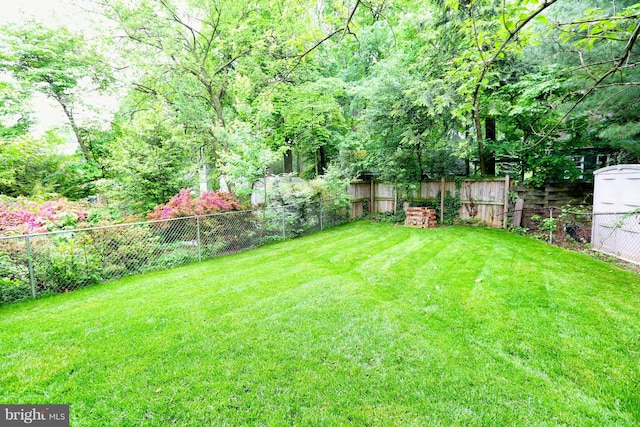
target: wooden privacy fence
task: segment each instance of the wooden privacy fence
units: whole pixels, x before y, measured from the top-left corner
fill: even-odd
[[[367,213],[376,213],[395,212],[399,203],[410,203],[430,202],[439,204],[440,221],[445,213],[446,207],[444,201],[446,194],[459,198],[461,205],[457,215],[462,219],[472,220],[495,227],[506,227],[507,216],[509,205],[509,190],[512,183],[508,176],[504,178],[486,179],[474,179],[427,181],[421,182],[419,188],[411,194],[399,193],[394,185],[373,181],[357,181],[351,183],[350,188],[352,207],[351,217],[357,217]]]

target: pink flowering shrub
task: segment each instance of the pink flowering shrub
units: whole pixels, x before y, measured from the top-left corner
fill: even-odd
[[[10,198],[0,199],[0,235],[8,235],[38,233],[67,228],[74,228],[79,223],[87,220],[86,207],[80,202],[71,202],[64,198],[41,202],[32,201],[25,198],[10,199]]]
[[[224,192],[205,192],[196,198],[192,196],[190,190],[186,189],[182,189],[178,194],[174,196],[165,204],[156,206],[153,212],[148,214],[148,219],[153,220],[158,220],[212,214],[233,210],[240,210],[241,206],[233,194]]]

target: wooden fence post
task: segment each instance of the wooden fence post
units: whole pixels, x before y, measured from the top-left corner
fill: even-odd
[[[371,189],[371,195],[370,202],[371,200],[370,212],[372,213],[376,213],[376,191],[377,191],[374,178],[372,178],[370,187]]]
[[[443,224],[444,220],[444,208],[445,188],[445,179],[444,175],[441,179],[441,190],[440,211],[440,224]]]
[[[507,227],[507,217],[509,202],[509,193],[510,177],[508,173],[505,178],[505,191],[504,202],[503,223],[503,228],[506,229]]]
[[[397,203],[398,199],[397,188],[395,185],[393,188],[394,201],[393,199],[393,214],[395,215],[397,212]]]

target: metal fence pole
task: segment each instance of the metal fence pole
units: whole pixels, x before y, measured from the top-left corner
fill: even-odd
[[[319,201],[320,215],[320,229],[322,232],[323,228],[323,204],[322,200]]]
[[[285,206],[283,206],[282,209],[282,226],[283,240],[286,240],[286,235],[285,216]]]
[[[196,217],[197,233],[197,238],[198,258],[199,262],[203,261],[202,260],[202,250],[201,237],[200,216]]]
[[[33,299],[37,298],[35,286],[35,281],[34,277],[33,264],[30,239],[29,236],[25,236],[26,249],[27,255],[27,260],[29,275],[29,280]]]
[[[266,219],[266,204],[262,209],[262,220],[260,224],[260,246],[264,245],[263,244],[264,233],[265,229]]]

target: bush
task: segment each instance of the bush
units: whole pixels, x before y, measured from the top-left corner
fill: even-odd
[[[185,217],[206,215],[241,209],[240,205],[233,194],[224,192],[205,192],[201,194],[196,198],[193,197],[190,190],[186,189],[182,189],[178,194],[174,196],[165,204],[156,206],[153,212],[148,214],[148,219],[153,220],[159,220]]]
[[[189,189],[184,189],[171,198],[168,203],[156,206],[153,212],[148,214],[149,220],[163,220],[197,216],[203,216],[232,211],[239,211],[241,207],[233,194],[222,192],[205,192],[194,198]],[[161,235],[164,242],[193,241],[197,240],[197,221],[186,222],[180,221],[169,221],[154,224],[155,231]],[[207,220],[206,234],[223,233],[217,225],[218,220]]]
[[[87,232],[86,238],[95,251],[99,258],[104,279],[118,278],[149,270],[147,265],[153,263],[154,259],[159,253],[160,237],[154,235],[151,228],[147,225],[126,226],[96,229]]]
[[[172,268],[198,261],[198,251],[195,245],[191,246],[187,245],[183,242],[180,242],[164,246],[162,253],[154,257],[154,258],[147,268],[148,271]]]
[[[8,254],[0,254],[0,304],[3,304],[29,298],[31,297],[31,290],[28,278],[27,266],[15,263]]]
[[[21,197],[16,199],[6,198],[0,199],[0,233],[7,235],[28,234],[75,228],[81,223],[87,221],[87,210],[85,204],[78,202],[71,202],[63,198],[46,201],[38,201],[30,200]]]
[[[206,257],[216,256],[216,254],[236,252],[254,247],[259,230],[258,221],[253,212],[246,211],[216,215],[205,217],[200,220],[202,247]]]
[[[100,257],[84,236],[68,235],[52,235],[47,242],[42,242],[36,245],[37,250],[33,254],[34,270],[37,290],[44,293],[51,292],[56,293],[69,291],[97,283],[101,280],[101,266]]]
[[[320,230],[321,220],[324,227],[344,222],[349,218],[351,206],[350,196],[348,191],[350,179],[344,175],[336,166],[330,166],[324,175],[308,182],[296,177],[277,177],[267,189],[266,209],[262,212],[261,217],[263,224],[263,236],[282,235],[283,221],[287,238],[300,236],[314,230]]]

